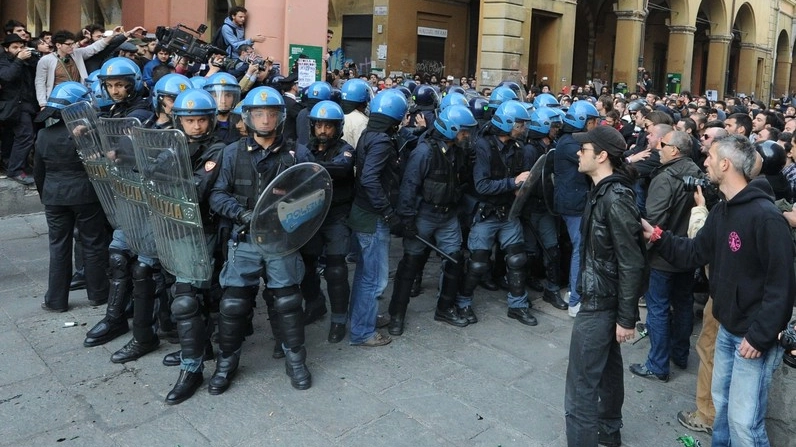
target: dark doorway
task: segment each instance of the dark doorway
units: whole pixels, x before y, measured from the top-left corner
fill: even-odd
[[[417,57],[416,72],[421,74],[434,75],[441,77],[444,71],[445,39],[443,38],[427,36],[418,36],[417,51]]]
[[[357,66],[360,74],[370,72],[372,48],[373,15],[343,15],[342,43],[345,60],[351,59]]]

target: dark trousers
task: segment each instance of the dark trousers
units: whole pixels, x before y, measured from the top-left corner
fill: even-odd
[[[581,309],[574,321],[571,340],[565,392],[565,412],[568,447],[598,447],[598,430],[607,433],[613,433],[622,427],[622,407],[624,398],[623,365],[620,346],[616,339],[616,310],[590,311]]]
[[[15,177],[20,175],[28,169],[28,157],[33,147],[34,141],[34,127],[33,122],[34,114],[27,111],[24,107],[20,114],[18,122],[5,122],[1,124],[3,134],[2,139],[4,146],[11,143],[7,169],[7,173],[9,177]]]
[[[108,298],[109,286],[107,274],[109,255],[104,213],[99,203],[68,206],[45,205],[45,213],[49,230],[50,257],[48,290],[45,296],[45,301],[50,308],[59,309],[68,307],[69,287],[72,275],[72,245],[74,228],[77,227],[81,237],[83,252],[88,300],[101,301]]]

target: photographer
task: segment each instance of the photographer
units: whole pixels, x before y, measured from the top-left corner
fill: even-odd
[[[2,129],[2,143],[5,148],[10,148],[10,154],[7,167],[7,174],[9,178],[27,186],[33,185],[34,179],[26,174],[27,160],[33,145],[34,138],[33,117],[38,111],[34,87],[32,82],[35,64],[38,58],[32,55],[31,49],[26,47],[26,41],[18,35],[12,33],[5,36],[2,44],[6,52],[0,56],[0,129]]]

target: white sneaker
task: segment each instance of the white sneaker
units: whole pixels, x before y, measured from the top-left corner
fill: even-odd
[[[574,306],[570,306],[568,310],[568,313],[570,317],[575,318],[578,313],[580,309],[580,303],[579,303]]]

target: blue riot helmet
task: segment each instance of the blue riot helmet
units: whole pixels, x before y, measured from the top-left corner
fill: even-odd
[[[189,139],[195,141],[205,139],[211,136],[215,129],[217,108],[214,97],[208,92],[200,89],[189,89],[177,95],[172,108],[172,114],[174,118],[174,124],[177,129],[183,131]],[[207,122],[189,119],[193,117],[205,117]]]
[[[98,75],[100,71],[99,69],[93,71],[86,77],[84,81],[84,84],[90,91],[94,83],[98,78]]]
[[[600,117],[599,113],[595,107],[589,101],[583,100],[577,100],[568,109],[563,119],[563,130],[570,133],[585,130],[587,122],[591,119]]]
[[[452,93],[459,93],[466,96],[466,94],[465,90],[461,86],[453,85],[449,85],[446,90],[446,92],[445,96],[446,96]]]
[[[502,133],[509,134],[516,127],[530,121],[531,117],[525,107],[518,101],[507,101],[498,107],[491,120],[492,126]]]
[[[191,84],[191,88],[201,89],[205,86],[207,82],[207,78],[200,76],[194,76],[189,79]]]
[[[440,111],[444,110],[448,107],[454,105],[462,105],[466,107],[468,106],[468,102],[466,98],[463,94],[457,92],[453,92],[448,94],[440,101]]]
[[[507,87],[511,89],[517,96],[518,100],[522,101],[525,97],[525,93],[524,89],[520,84],[515,81],[509,80],[503,80],[495,87]]]
[[[232,109],[230,113],[234,115],[241,116],[242,116],[242,102],[238,102],[234,108]]]
[[[512,89],[507,86],[501,86],[495,88],[492,92],[489,99],[489,108],[496,109],[502,104],[507,101],[514,100],[519,100],[518,96]]]
[[[231,110],[229,115],[228,122],[230,130],[233,128],[237,129],[241,137],[242,136],[246,136],[248,133],[246,126],[242,119],[242,102],[238,102],[235,107]]]
[[[436,90],[432,86],[424,84],[419,84],[413,92],[413,100],[418,110],[424,111],[433,110],[439,107],[439,97]]]
[[[337,104],[329,100],[319,101],[315,106],[313,106],[308,116],[310,121],[310,131],[311,139],[314,138],[319,144],[327,144],[335,141],[341,137],[343,132],[344,118],[344,114],[342,108]],[[317,135],[316,123],[329,122],[335,126],[335,131],[333,135]]]
[[[183,75],[174,73],[163,75],[155,84],[151,93],[151,99],[155,112],[164,112],[168,113],[171,109],[162,108],[164,98],[170,98],[172,102],[179,94],[191,88],[191,84],[189,79]]]
[[[541,138],[550,136],[551,129],[561,128],[563,122],[560,114],[550,107],[543,107],[536,110],[531,114],[531,120],[528,125],[529,134],[530,138]]]
[[[257,87],[249,92],[241,103],[243,120],[247,127],[258,136],[263,137],[270,137],[281,132],[281,128],[285,120],[286,114],[286,109],[284,100],[281,94],[276,90],[270,87]]]
[[[404,119],[408,109],[408,103],[402,93],[393,89],[380,91],[373,99],[370,105],[370,111],[371,115],[377,114],[388,117],[396,121],[396,125]]]
[[[489,102],[486,98],[482,97],[476,97],[468,100],[468,107],[474,117],[478,120],[485,120],[485,114],[488,108]]]
[[[529,115],[533,113],[535,110],[535,109],[532,103],[524,102],[522,102],[523,107],[525,107],[529,114]]]
[[[55,86],[47,100],[45,106],[35,118],[35,122],[43,122],[49,118],[60,119],[60,111],[74,103],[90,100],[90,93],[87,87],[81,83],[72,81],[67,81]]]
[[[341,97],[343,102],[360,103],[368,103],[373,97],[373,92],[368,83],[361,79],[351,79],[342,84],[341,90]]]
[[[108,93],[104,88],[101,79],[96,79],[91,87],[91,99],[92,105],[96,110],[101,111],[107,110],[111,106],[115,103],[108,98]]]
[[[331,95],[330,100],[338,104],[338,106],[341,102],[342,98],[342,93],[340,89],[338,88],[332,88],[332,92]]]
[[[331,100],[332,88],[330,84],[322,81],[318,81],[311,84],[307,87],[305,95],[302,101],[306,108],[311,108],[321,101]]]
[[[213,96],[217,105],[218,114],[227,114],[240,101],[241,89],[236,78],[230,74],[225,72],[219,72],[208,77],[203,89]]]
[[[409,92],[414,92],[414,91],[418,84],[413,80],[411,79],[407,79],[403,81],[402,85],[408,89],[411,91]]]
[[[103,64],[97,76],[102,82],[103,86],[108,93],[108,98],[116,102],[124,101],[143,91],[144,84],[143,84],[141,71],[138,65],[131,60],[125,57],[116,57],[108,60]],[[125,81],[122,83],[115,82],[119,80]]]
[[[399,86],[394,87],[394,89],[402,93],[405,97],[406,98],[410,108],[414,105],[414,103],[412,97],[412,92],[406,87],[402,85],[397,85]]]
[[[458,133],[463,130],[471,130],[475,128],[478,123],[473,115],[466,106],[459,104],[453,104],[441,110],[438,117],[434,122],[435,129],[442,134],[445,139],[450,140],[456,140]]]
[[[556,98],[552,94],[548,93],[541,93],[534,98],[533,105],[537,110],[543,107],[560,107],[560,104]]]

